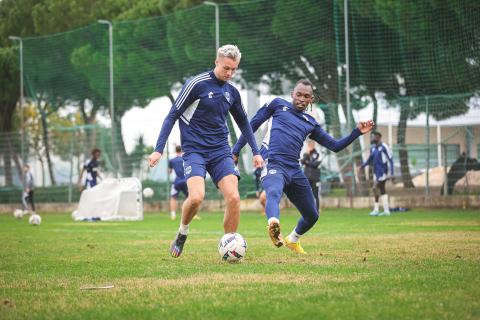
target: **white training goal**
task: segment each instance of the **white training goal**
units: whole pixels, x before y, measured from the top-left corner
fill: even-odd
[[[105,179],[99,184],[92,188],[84,190],[81,195],[77,210],[72,213],[72,217],[76,221],[100,220],[104,221],[123,220],[143,220],[143,211],[142,186],[139,179],[131,177],[132,178],[125,178],[115,179],[111,178]]]

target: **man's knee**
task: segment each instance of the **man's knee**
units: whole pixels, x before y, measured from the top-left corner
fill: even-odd
[[[280,199],[282,195],[283,191],[277,188],[273,188],[275,187],[271,188],[268,188],[268,190],[266,190],[266,198],[269,199]]]
[[[205,192],[190,192],[188,199],[192,206],[200,206],[204,199],[205,194],[203,193]]]
[[[240,196],[238,190],[230,190],[229,192],[225,193],[224,197],[226,202],[233,204],[239,204],[240,202]]]

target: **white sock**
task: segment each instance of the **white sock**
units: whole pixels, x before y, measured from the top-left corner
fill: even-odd
[[[384,211],[385,212],[389,213],[390,212],[388,200],[388,194],[385,194],[381,196],[383,205]]]
[[[379,211],[379,202],[375,202],[374,205],[374,211],[377,212]]]
[[[171,217],[175,217],[176,216],[176,212],[175,211],[171,211],[170,213]]]
[[[289,241],[293,243],[294,243],[298,242],[300,237],[302,236],[297,233],[296,234],[295,228],[288,236]]]
[[[190,225],[185,225],[181,223],[180,222],[179,233],[183,235],[187,235],[188,234],[189,226]]]
[[[274,222],[279,223],[279,219],[275,217],[270,217],[272,218],[269,218],[267,222],[269,226],[272,222]]]

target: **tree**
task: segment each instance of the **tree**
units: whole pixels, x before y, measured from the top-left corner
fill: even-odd
[[[11,163],[11,158],[16,159],[18,172],[21,177],[21,165],[19,164],[15,142],[13,131],[18,127],[18,121],[12,121],[14,117],[14,113],[17,105],[17,99],[19,95],[19,89],[18,55],[17,51],[10,48],[0,48],[0,87],[2,88],[0,91],[0,151],[3,155],[3,159],[5,171],[5,183],[8,187],[13,184]]]
[[[19,120],[15,112],[20,94],[19,75],[19,54],[18,50],[13,50],[11,46],[17,47],[18,43],[13,44],[8,38],[10,36],[23,36],[34,33],[34,29],[32,21],[30,17],[30,13],[34,5],[40,1],[33,0],[5,0],[0,2],[0,110],[0,149],[3,155],[6,184],[9,185],[13,184],[11,160],[15,162],[18,172],[18,176],[22,176],[21,169],[21,164],[18,155],[18,151],[19,147],[12,138],[17,136],[14,131],[19,130],[21,125]]]
[[[365,84],[370,91],[377,90],[386,93],[387,98],[400,108],[400,116],[397,132],[402,179],[406,187],[413,187],[409,170],[407,149],[405,143],[407,120],[416,118],[420,113],[425,112],[426,100],[430,101],[429,113],[436,119],[443,119],[465,113],[468,109],[465,96],[478,90],[480,81],[480,74],[471,59],[478,59],[479,45],[474,40],[479,34],[475,21],[478,16],[480,7],[472,1],[460,6],[458,2],[432,1],[406,1],[401,3],[377,0],[370,1],[354,1],[353,6],[356,12],[352,17],[353,25],[360,25],[354,32],[355,62],[357,74],[353,76],[354,81]],[[459,99],[437,99],[441,95],[459,95]],[[459,45],[462,41],[452,41],[452,39],[462,39],[468,46]],[[395,80],[396,76],[401,79],[401,83]]]

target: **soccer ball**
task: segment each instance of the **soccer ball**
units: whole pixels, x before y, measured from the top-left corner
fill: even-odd
[[[153,196],[154,194],[154,192],[152,188],[151,188],[148,187],[143,190],[143,195],[145,198],[149,198]]]
[[[34,226],[37,225],[41,224],[42,219],[41,218],[38,214],[32,214],[34,215],[30,216],[29,220],[29,224],[34,225]]]
[[[229,262],[238,262],[244,258],[246,254],[247,248],[247,244],[244,238],[240,234],[236,233],[226,233],[220,240],[218,247],[219,253],[222,259],[223,260]]]
[[[15,218],[20,219],[22,218],[24,214],[23,210],[19,209],[15,209],[13,214]]]

